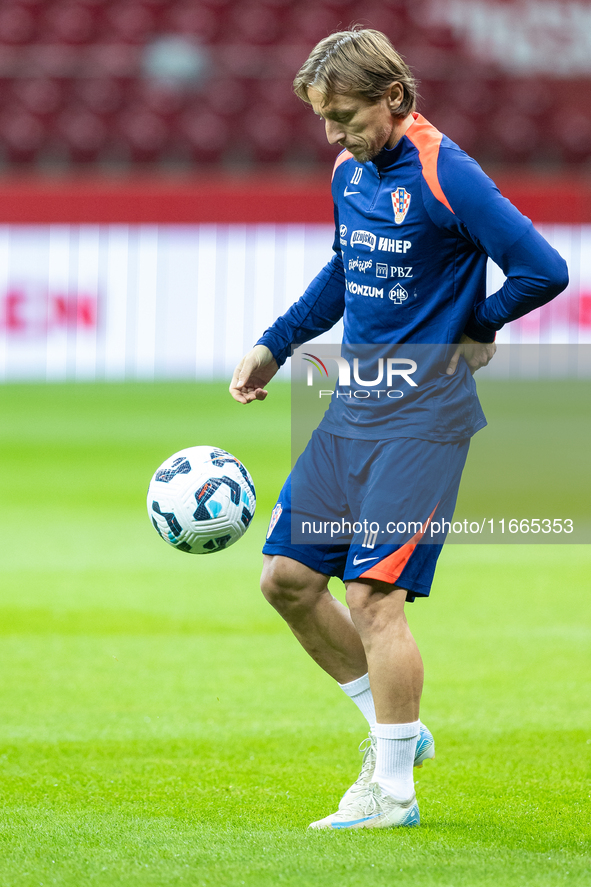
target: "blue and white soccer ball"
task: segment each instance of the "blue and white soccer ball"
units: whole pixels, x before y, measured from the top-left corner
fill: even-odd
[[[149,485],[147,500],[148,513],[156,530],[165,541],[179,550],[196,554],[206,554],[224,549],[235,543],[245,533],[255,512],[256,496],[251,476],[242,463],[229,453],[216,447],[196,446],[175,453],[158,468]]]

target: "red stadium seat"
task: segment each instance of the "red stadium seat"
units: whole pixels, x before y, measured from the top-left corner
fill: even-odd
[[[507,162],[521,162],[532,159],[536,159],[539,155],[540,134],[534,122],[529,119],[526,115],[513,112],[500,112],[492,122],[491,134],[499,152],[499,158]]]
[[[353,21],[383,32],[389,37],[396,48],[404,38],[406,30],[406,24],[405,17],[392,8],[387,7],[381,2],[372,2],[364,4],[362,8],[355,10]],[[345,26],[350,25],[349,19],[341,23]]]
[[[169,144],[169,131],[165,122],[157,115],[147,110],[140,108],[126,111],[119,114],[115,133],[117,144],[122,146],[133,162],[152,162],[158,160]]]
[[[62,105],[64,88],[63,81],[40,78],[22,78],[14,81],[12,92],[15,100],[25,109],[35,115],[41,115],[45,116],[55,114]]]
[[[585,114],[578,110],[565,108],[558,114],[554,123],[554,130],[553,134],[558,144],[563,159],[570,163],[588,162],[591,158],[591,113]]]
[[[197,37],[205,43],[210,43],[215,41],[221,29],[222,23],[219,16],[212,10],[201,4],[188,3],[172,5],[165,18],[165,28],[171,33],[183,34]]]
[[[459,113],[475,116],[482,115],[490,116],[491,113],[506,107],[502,90],[498,82],[491,82],[486,80],[463,76],[450,82],[442,97],[444,104],[452,107]]]
[[[119,110],[123,100],[123,88],[120,82],[113,79],[101,78],[81,78],[73,83],[73,93],[77,100],[90,111],[101,116],[109,115]]]
[[[96,25],[97,17],[89,7],[79,2],[73,2],[69,1],[50,7],[42,23],[42,33],[44,41],[72,44],[83,44],[91,42],[96,33]]]
[[[302,102],[293,91],[293,79],[275,78],[269,80],[263,79],[251,87],[250,94],[255,94],[258,106],[265,108],[266,112],[277,113],[284,117],[292,117],[300,115],[304,106]]]
[[[477,126],[473,123],[468,115],[456,112],[453,108],[445,111],[442,107],[431,122],[439,128],[453,141],[468,153],[472,153],[477,143],[478,137],[478,131]]]
[[[342,14],[338,11],[317,3],[296,3],[293,7],[288,33],[292,36],[293,42],[305,44],[309,49],[313,44],[327,36],[336,29],[347,27],[350,23],[348,19],[344,20]]]
[[[0,8],[0,43],[20,45],[26,44],[35,39],[37,30],[35,19],[30,10],[15,3]]]
[[[144,43],[149,37],[155,33],[155,17],[151,8],[146,4],[134,2],[115,3],[109,8],[106,18],[107,35],[112,41],[135,44]]]
[[[528,78],[505,82],[506,106],[529,115],[540,117],[550,110],[554,103],[554,97],[551,83],[541,81],[537,79]]]
[[[231,143],[232,137],[238,142],[238,135],[223,118],[209,111],[198,113],[185,112],[179,120],[176,136],[181,148],[186,150],[193,160],[197,162],[211,163],[219,162],[222,158],[224,153]]]
[[[35,162],[38,158],[47,141],[47,134],[45,125],[40,119],[18,107],[14,108],[7,108],[3,114],[0,123],[0,142],[4,147],[7,159],[11,162],[18,164]]]
[[[83,108],[70,108],[63,112],[57,120],[56,134],[68,153],[69,159],[76,163],[86,163],[95,161],[99,158],[108,138],[108,130],[101,118]]]
[[[282,36],[281,19],[277,11],[271,7],[254,2],[252,3],[240,4],[235,7],[230,28],[230,39],[260,45],[269,45],[276,41]]]
[[[334,162],[340,150],[338,146],[330,145],[326,138],[324,122],[315,116],[311,110],[304,108],[293,128],[292,137],[292,147],[297,156],[306,162],[319,161],[329,163]]]
[[[186,97],[183,90],[153,81],[142,81],[138,84],[134,84],[127,90],[126,103],[129,107],[142,108],[161,117],[167,119],[179,113],[183,108],[186,102]]]
[[[262,107],[253,115],[249,114],[243,119],[240,131],[245,138],[251,149],[252,155],[255,160],[265,162],[278,162],[284,159],[292,143],[292,135],[293,129],[289,121],[282,117],[276,112],[271,114]]]
[[[229,117],[242,113],[251,103],[252,86],[250,82],[232,78],[213,77],[205,86],[202,92],[189,102],[190,107],[198,110],[209,109],[213,114]]]

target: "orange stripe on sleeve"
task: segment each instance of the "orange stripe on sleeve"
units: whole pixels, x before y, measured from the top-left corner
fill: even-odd
[[[452,209],[442,189],[438,178],[437,169],[438,156],[442,137],[441,133],[421,115],[417,115],[414,122],[405,134],[418,150],[424,177],[434,196],[453,213]]]
[[[339,166],[344,162],[353,157],[351,153],[345,150],[339,154],[335,162],[332,174],[332,180]]]
[[[436,510],[437,504],[422,527],[408,542],[403,545],[396,551],[389,555],[372,568],[361,574],[359,578],[368,578],[382,581],[391,584],[396,583],[409,560],[418,543],[426,531]]]

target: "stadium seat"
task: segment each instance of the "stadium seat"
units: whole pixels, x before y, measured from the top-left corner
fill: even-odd
[[[232,137],[238,142],[238,133],[231,130],[229,123],[220,116],[208,111],[204,111],[200,113],[186,113],[180,116],[176,135],[181,147],[185,149],[194,161],[200,163],[212,163],[219,162],[223,157],[224,153],[231,143]]]
[[[294,128],[293,139],[299,155],[304,159],[310,161],[319,161],[327,163],[334,162],[340,150],[338,146],[330,145],[327,140],[323,121],[319,119],[308,108],[302,108],[302,112]]]
[[[279,162],[284,158],[291,144],[292,130],[289,120],[281,116],[277,112],[271,113],[261,108],[256,115],[247,115],[242,122],[241,131],[249,144],[254,160],[262,162]]]
[[[360,23],[377,30],[385,32],[397,48],[404,39],[407,28],[405,17],[396,10],[379,2],[365,3],[359,10],[352,10],[353,17],[352,21]],[[346,27],[352,22],[346,19],[340,23]]]
[[[241,113],[249,106],[251,99],[252,86],[251,81],[232,78],[214,77],[204,85],[202,92],[189,101],[189,107],[197,111],[206,108],[215,114],[225,117],[230,117]]]
[[[56,113],[60,108],[63,102],[64,82],[58,79],[34,78],[22,78],[14,81],[12,85],[12,94],[15,101],[25,109],[33,114],[46,116]]]
[[[576,109],[565,109],[556,115],[554,123],[554,135],[558,144],[562,157],[566,162],[573,163],[588,162],[591,157],[591,113],[585,114]]]
[[[318,3],[296,3],[293,7],[288,27],[294,43],[299,43],[305,46],[310,46],[322,39],[339,27],[347,27],[350,23],[347,19],[343,21],[343,16],[340,12]]]
[[[167,119],[179,113],[184,108],[186,96],[184,90],[157,82],[143,81],[137,84],[131,84],[126,96],[126,104],[131,108],[140,108]]]
[[[0,43],[19,45],[27,44],[36,38],[36,26],[35,19],[30,10],[15,3],[7,5],[0,9]]]
[[[492,122],[490,133],[499,150],[499,159],[511,162],[522,162],[530,159],[534,159],[538,156],[540,136],[536,125],[524,114],[501,111]]]
[[[550,110],[554,102],[551,84],[547,82],[543,82],[536,78],[522,78],[515,80],[509,80],[504,83],[507,105],[517,111],[540,117]]]
[[[213,10],[201,4],[189,3],[184,3],[173,6],[167,13],[164,23],[168,32],[189,35],[199,38],[204,43],[214,43],[221,30],[221,20]]]
[[[447,109],[441,108],[439,113],[434,114],[430,122],[434,123],[441,130],[453,141],[468,153],[472,153],[476,145],[478,137],[478,129],[466,114],[459,113],[453,109]]]
[[[291,117],[298,116],[304,107],[302,102],[293,91],[293,77],[288,78],[263,79],[252,85],[250,91],[250,95],[255,96],[258,104],[268,112],[277,113],[284,117]]]
[[[84,44],[91,41],[94,37],[97,18],[90,7],[78,2],[65,2],[50,7],[42,22],[42,33],[44,41],[71,44]]]
[[[494,111],[506,106],[503,101],[503,95],[501,87],[498,81],[491,81],[464,75],[460,78],[454,78],[441,93],[441,99],[446,105],[454,108],[456,113],[468,116],[490,115]]]
[[[90,111],[102,116],[109,115],[119,110],[123,100],[123,88],[121,83],[114,79],[102,78],[82,78],[73,82],[72,95]]]
[[[16,164],[27,163],[33,163],[38,159],[42,149],[47,144],[47,132],[43,121],[17,106],[6,108],[0,120],[0,142],[4,148],[7,160]]]
[[[108,130],[105,124],[98,115],[96,115],[81,107],[79,108],[68,108],[57,119],[56,134],[64,147],[70,161],[77,163],[86,163],[98,160],[107,142]]]
[[[145,42],[155,31],[155,17],[150,7],[144,3],[129,2],[120,4],[116,3],[109,8],[107,15],[107,21],[110,32],[109,36],[112,41],[136,44]]]
[[[146,109],[140,108],[138,109],[130,109],[119,114],[117,118],[116,135],[116,141],[128,155],[132,162],[153,162],[158,160],[166,148],[169,142],[169,129],[161,117]]]
[[[243,42],[260,45],[268,45],[274,42],[280,35],[280,21],[277,12],[272,8],[259,3],[251,2],[252,3],[236,4],[232,12],[225,35],[225,40],[229,43]]]

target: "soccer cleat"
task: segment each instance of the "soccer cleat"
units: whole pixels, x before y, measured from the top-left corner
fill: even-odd
[[[363,753],[362,765],[360,773],[354,784],[346,791],[339,804],[339,809],[348,803],[351,793],[355,793],[369,784],[373,777],[375,769],[377,749],[377,740],[370,731],[369,736],[360,743],[359,751]],[[435,745],[433,736],[425,726],[421,724],[415,752],[414,767],[422,768],[424,760],[435,758]]]
[[[371,781],[375,770],[377,750],[377,740],[370,731],[369,736],[362,741],[359,746],[359,751],[363,753],[362,764],[360,773],[357,779],[344,794],[339,803],[339,810],[348,804],[352,795],[364,789]]]
[[[418,826],[420,822],[419,808],[414,793],[411,798],[406,801],[400,801],[383,792],[378,783],[372,782],[351,795],[347,804],[341,807],[333,814],[310,824],[309,829],[334,829],[388,828]]]
[[[433,736],[425,726],[421,724],[415,752],[414,763],[414,768],[422,768],[424,760],[435,758],[435,745]]]

